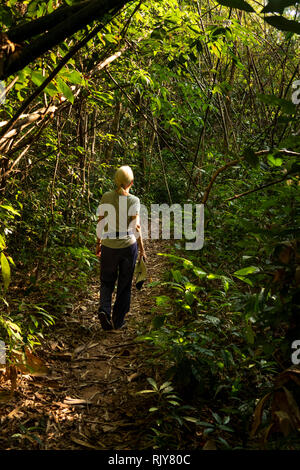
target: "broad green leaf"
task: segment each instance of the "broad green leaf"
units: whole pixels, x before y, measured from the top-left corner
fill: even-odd
[[[192,267],[194,266],[192,262],[192,261],[189,260],[178,256],[166,253],[157,253],[157,255],[164,256],[169,258],[172,260],[177,261],[181,261],[183,264],[185,268]]]
[[[160,296],[156,297],[156,305],[159,306],[165,305],[169,303],[171,299],[169,299],[171,298],[165,295]]]
[[[206,277],[207,273],[200,268],[195,267],[194,269],[193,267],[193,272],[200,278]]]
[[[83,80],[81,75],[78,71],[74,70],[73,70],[69,72],[68,73],[66,76],[71,83],[76,84],[81,84]]]
[[[153,386],[154,390],[156,390],[157,392],[158,388],[158,387],[154,379],[152,378],[147,378],[147,380],[150,384],[151,385]]]
[[[253,285],[252,281],[248,278],[247,279],[247,275],[259,272],[259,268],[253,266],[249,266],[251,267],[244,268],[233,273],[234,276],[251,286]]]
[[[170,386],[171,386],[171,382],[167,381],[165,382],[160,386],[160,390],[167,389],[165,388],[170,388],[173,390],[172,386],[171,388]]]
[[[197,424],[201,426],[206,426],[204,427],[212,428],[213,430],[214,426],[212,423],[210,423],[203,421],[198,421],[197,419]],[[185,420],[188,417],[184,417]]]
[[[60,78],[58,78],[57,82],[59,91],[64,95],[67,100],[69,100],[73,105],[74,101],[74,96],[72,91],[70,87]]]
[[[219,424],[219,429],[229,432],[233,432],[235,431],[231,428],[227,426],[221,424],[220,426]]]
[[[221,276],[211,273],[209,275],[208,273],[207,279],[219,279],[220,277]]]
[[[248,274],[252,274],[258,272],[259,270],[259,268],[254,266],[248,266],[250,267],[246,267],[234,272],[233,274],[236,276],[247,276]]]
[[[169,403],[175,406],[179,406],[179,403],[173,400],[168,400],[168,404]]]
[[[54,84],[55,83],[49,83],[49,86],[48,84],[44,91],[50,96],[52,97],[56,95],[58,93],[58,89],[57,88]]]
[[[38,86],[40,86],[44,81],[46,77],[44,76],[43,76],[42,72],[38,71],[33,71],[31,77],[32,81]]]
[[[233,8],[235,8],[246,11],[250,12],[254,12],[254,10],[246,1],[242,0],[217,0],[219,4]]]
[[[212,411],[212,415],[218,424],[222,424],[222,420],[221,418],[217,413],[213,412]]]
[[[9,263],[6,257],[2,251],[1,256],[1,264],[2,276],[5,290],[7,289],[10,283],[11,275]]]
[[[189,422],[195,423],[196,424],[200,424],[200,423],[197,418],[186,416],[185,416],[182,418]],[[209,425],[209,423],[206,423],[200,422],[204,425]]]
[[[182,275],[180,271],[179,270],[175,270],[171,269],[171,273],[174,280],[178,283],[182,282]]]
[[[269,162],[274,166],[281,166],[283,162],[282,158],[276,158],[276,157],[272,155],[268,155],[268,157],[267,157]]]
[[[228,33],[232,33],[231,32],[230,28],[226,27],[214,27],[211,32],[211,36],[214,40],[215,39],[219,36],[225,36],[227,32]]]
[[[269,17],[265,17],[265,21],[272,26],[282,31],[288,31],[293,32],[297,34],[300,34],[300,22],[293,20],[289,20],[281,16],[271,16]]]

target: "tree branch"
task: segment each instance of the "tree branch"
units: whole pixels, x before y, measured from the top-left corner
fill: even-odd
[[[289,173],[287,173],[283,178],[276,180],[251,190],[249,190],[243,193],[241,193],[225,200],[226,201],[230,201],[236,199],[254,192],[256,192],[265,188],[283,181],[288,177]]]
[[[10,40],[15,43],[19,43],[29,39],[46,31],[50,29],[65,20],[72,15],[90,3],[90,0],[86,0],[74,5],[70,6],[64,5],[56,9],[56,10],[49,14],[32,21],[30,21],[14,27],[7,31],[7,35]]]
[[[242,156],[238,159],[229,162],[217,170],[216,170],[211,179],[206,189],[203,197],[202,202],[204,204],[206,203],[213,184],[220,173],[224,171],[228,168],[235,165],[239,163],[246,158]],[[287,156],[294,156],[292,157],[300,156],[300,153],[291,151],[286,149],[278,149],[277,152]],[[255,155],[260,156],[258,155],[263,155],[268,154],[272,152],[272,150],[261,150],[255,152]],[[248,192],[242,194],[242,195],[247,194],[250,192],[256,191],[256,188],[255,190],[251,190]],[[271,183],[272,185],[283,180],[276,180],[275,183]],[[234,196],[233,198],[227,199],[228,201],[236,198]],[[262,186],[261,188],[262,188],[267,186]],[[284,179],[285,179],[287,175],[286,175]],[[239,195],[236,197],[240,197]],[[268,186],[269,184],[266,185]]]
[[[26,110],[30,104],[46,87],[63,67],[75,53],[79,50],[93,37],[105,26],[101,23],[94,28],[91,32],[84,37],[74,46],[70,50],[63,58],[57,66],[44,81],[23,103],[19,109],[7,124],[3,128],[0,132],[0,137],[2,137],[10,131],[14,126],[17,120],[20,116]]]
[[[0,76],[0,79],[4,79],[26,66],[49,50],[77,32],[96,19],[103,18],[109,13],[109,17],[104,23],[109,19],[126,4],[130,0],[92,0],[77,11],[55,26],[47,33],[34,40],[28,45],[9,56],[4,63],[3,71]]]
[[[211,179],[206,189],[202,200],[202,204],[204,204],[206,203],[213,184],[219,174],[228,168],[228,167],[233,166],[241,161],[239,160],[241,159],[237,159],[232,161],[231,161],[226,164],[217,170],[216,170]]]

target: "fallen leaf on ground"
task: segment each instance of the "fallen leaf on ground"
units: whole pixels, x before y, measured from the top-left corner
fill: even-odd
[[[12,397],[11,393],[7,391],[1,391],[0,394],[0,403],[5,403],[9,402]]]
[[[93,404],[89,401],[84,399],[80,399],[76,398],[66,397],[63,403],[65,404],[72,405],[76,405]]]
[[[74,436],[70,436],[71,440],[77,444],[81,445],[82,446],[90,448],[96,450],[102,450],[101,448],[93,445],[88,442],[78,438]]]
[[[138,377],[139,377],[140,374],[136,372],[127,377],[128,382],[132,382],[134,380]]]
[[[112,432],[116,430],[117,428],[117,426],[109,425],[103,425],[102,428],[103,431],[106,432]]]

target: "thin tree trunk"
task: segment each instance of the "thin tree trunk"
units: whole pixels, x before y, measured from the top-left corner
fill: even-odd
[[[120,100],[118,100],[115,107],[115,111],[113,120],[110,129],[110,134],[111,134],[115,137],[119,131],[120,119],[122,108],[122,104]],[[114,148],[115,142],[114,138],[113,138],[110,143],[109,143],[105,153],[105,161],[106,163],[110,162]]]

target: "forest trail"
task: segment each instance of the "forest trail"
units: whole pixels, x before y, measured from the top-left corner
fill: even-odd
[[[99,277],[92,279],[88,296],[75,303],[65,315],[57,321],[50,334],[39,349],[38,356],[43,362],[38,363],[35,374],[18,374],[16,389],[10,399],[0,407],[0,418],[1,428],[0,449],[31,449],[54,450],[73,449],[126,450],[146,448],[145,423],[148,413],[148,407],[144,397],[135,393],[145,388],[145,380],[152,371],[148,363],[145,343],[135,343],[136,336],[151,322],[151,310],[155,303],[155,297],[162,290],[161,286],[148,288],[144,286],[141,291],[137,291],[133,282],[131,310],[126,319],[127,323],[124,329],[108,332],[102,330],[97,314],[99,299]],[[144,241],[147,255],[148,282],[160,280],[169,260],[156,254],[168,250],[168,241]]]

